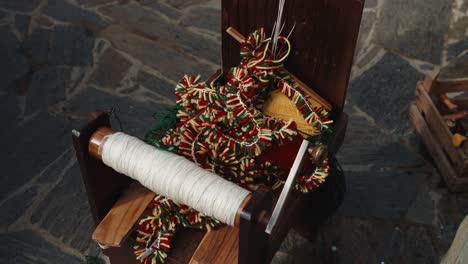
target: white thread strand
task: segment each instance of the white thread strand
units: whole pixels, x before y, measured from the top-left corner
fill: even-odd
[[[283,24],[282,20],[284,7],[285,3],[285,0],[279,0],[278,7],[277,19],[275,23],[273,38],[272,49],[273,55],[276,56],[276,52],[277,46],[278,37],[283,29],[285,24]]]
[[[232,183],[213,173],[203,169],[185,158],[172,153],[156,149],[137,138],[118,132],[106,137],[100,149],[103,163],[128,176],[138,181],[144,186],[158,194],[169,198],[178,203],[187,205],[203,213],[232,226],[234,223],[238,208],[250,192]]]

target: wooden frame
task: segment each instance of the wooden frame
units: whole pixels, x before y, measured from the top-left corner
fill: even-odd
[[[78,158],[90,204],[97,226],[93,234],[93,239],[101,245],[105,254],[111,259],[112,263],[138,263],[134,257],[132,247],[134,240],[132,233],[150,201],[154,198],[155,194],[129,178],[114,171],[95,158],[94,135],[104,128],[109,128],[109,115],[105,113],[100,113],[81,129],[73,131],[73,138],[76,154]],[[280,230],[271,236],[265,233],[273,200],[270,188],[260,187],[242,210],[239,228],[226,226],[205,234],[199,230],[185,230],[177,236],[174,242],[174,247],[180,246],[182,250],[177,250],[171,253],[168,263],[261,263],[271,259],[289,230],[293,224],[290,220],[295,218],[307,201],[306,196],[296,194],[288,203],[287,210],[282,218]],[[343,133],[336,133],[332,141],[332,150],[336,150],[341,143]],[[120,185],[120,189],[115,188]]]
[[[104,253],[111,259],[112,263],[138,263],[133,255],[131,234],[136,227],[137,223],[150,201],[154,198],[155,194],[138,183],[125,176],[119,174],[105,165],[96,158],[95,142],[96,134],[109,127],[109,115],[105,113],[100,113],[79,131],[75,130],[73,134],[74,145],[83,176],[88,176],[100,185],[99,192],[91,193],[98,187],[89,181],[84,182],[89,197],[93,197],[89,200],[92,208],[95,208],[94,212],[108,211],[102,219],[98,213],[93,213],[94,218],[98,220],[97,227],[93,234],[93,239],[104,247]],[[239,233],[235,227],[224,227],[205,235],[201,230],[186,230],[185,239],[183,239],[183,250],[179,251],[171,256],[168,263],[186,263],[190,261],[196,263],[210,263],[213,259],[206,258],[223,257],[233,252],[227,252],[225,248],[220,249],[216,254],[206,253],[204,249],[214,247],[201,247],[204,243],[209,244],[225,240],[218,237],[222,236],[233,237],[238,235],[238,239],[231,239],[224,241],[235,246],[242,245],[239,249],[239,253],[232,254],[232,260],[243,259],[242,263],[255,263],[266,258],[268,242],[266,235],[261,235],[261,231],[265,229],[266,222],[260,221],[261,213],[270,209],[272,201],[271,192],[269,188],[262,186],[254,192],[240,214]],[[129,182],[117,193],[121,196],[117,198],[115,194],[110,195],[104,190],[113,188],[112,179],[118,179],[123,176]],[[102,179],[110,179],[107,184],[101,185]],[[175,241],[175,245],[182,242]],[[255,247],[249,246],[255,243]]]
[[[312,87],[309,92],[316,93],[325,99],[321,103],[332,110],[332,116],[335,121],[333,134],[329,143],[329,151],[336,154],[343,141],[348,119],[346,114],[342,111],[364,4],[362,0],[304,0],[287,2],[283,15],[288,18],[285,29],[291,28],[292,23],[296,22],[296,28],[291,40],[293,52],[286,65],[287,70],[295,75],[302,87]],[[176,236],[172,246],[175,250],[171,251],[167,263],[265,263],[270,261],[290,229],[294,227],[306,233],[313,233],[317,220],[313,212],[317,209],[316,196],[295,194],[288,201],[287,209],[282,217],[281,228],[274,236],[269,236],[263,231],[269,216],[262,213],[274,204],[277,197],[271,197],[271,191],[261,188],[245,208],[239,228],[223,227],[204,235],[203,231],[184,229]],[[104,253],[110,257],[112,264],[121,263],[139,263],[135,259],[132,248],[133,240],[132,233],[138,218],[154,195],[139,184],[105,166],[102,162],[92,158],[89,153],[89,141],[93,133],[100,127],[110,127],[108,114],[96,114],[81,130],[73,132],[73,139],[85,186],[97,228],[94,234],[95,240],[105,243]],[[245,35],[263,25],[269,33],[273,24],[273,16],[276,12],[278,1],[222,0],[222,56],[224,73],[232,66],[239,63],[239,43],[224,31],[232,26]],[[209,80],[215,80],[221,76],[217,73]]]
[[[429,92],[436,94],[437,97],[448,92],[447,87],[452,87],[449,92],[453,92],[468,89],[468,85],[454,81],[441,81],[433,80],[430,76],[426,76],[425,80],[418,83],[416,89],[416,102],[410,106],[409,111],[410,119],[417,133],[427,148],[434,160],[437,167],[451,191],[464,191],[468,190],[468,155],[461,147],[455,147],[452,143],[453,135],[446,123],[444,118],[430,96]],[[454,91],[454,87],[458,87]]]

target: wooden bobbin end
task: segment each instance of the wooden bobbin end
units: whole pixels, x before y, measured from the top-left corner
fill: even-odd
[[[239,227],[240,224],[240,220],[241,214],[243,210],[247,204],[250,200],[252,196],[250,193],[244,200],[239,207],[237,212],[236,214],[234,226],[237,227]]]
[[[92,135],[89,141],[88,148],[89,154],[93,157],[99,160],[101,160],[101,154],[99,150],[100,147],[103,143],[105,136],[111,135],[115,133],[116,131],[108,127],[101,127],[96,130]]]

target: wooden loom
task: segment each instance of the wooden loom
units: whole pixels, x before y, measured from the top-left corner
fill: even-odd
[[[364,3],[359,0],[300,0],[286,2],[284,14],[287,19],[285,28],[291,28],[296,21],[295,31],[290,40],[294,49],[285,66],[301,82],[303,90],[311,95],[325,107],[332,110],[332,116],[335,121],[329,149],[333,154],[337,152],[343,140],[347,123],[347,115],[342,111]],[[279,217],[276,231],[270,235],[264,232],[272,211],[272,206],[276,201],[269,189],[265,187],[254,192],[250,200],[240,208],[237,227],[225,226],[210,232],[188,229],[181,230],[176,236],[167,263],[265,263],[271,260],[289,230],[294,227],[302,231],[315,228],[311,218],[302,208],[313,206],[311,196],[292,193],[287,200],[284,209]],[[139,218],[155,194],[131,179],[116,172],[94,157],[101,137],[109,131],[110,126],[109,117],[105,112],[94,116],[92,120],[81,129],[73,133],[74,144],[91,208],[97,228],[92,237],[104,248],[104,252],[110,259],[112,263],[138,263],[133,253],[132,232]],[[277,1],[222,0],[222,45],[223,73],[239,62],[239,44],[232,36],[243,37],[234,31],[226,32],[229,27],[235,28],[244,35],[263,26],[269,31],[273,27],[277,6]],[[216,73],[212,79],[219,78]]]

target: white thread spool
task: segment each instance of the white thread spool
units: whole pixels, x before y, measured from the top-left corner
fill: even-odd
[[[213,173],[203,169],[183,157],[161,150],[156,149],[136,138],[120,132],[105,136],[99,148],[103,163],[119,172],[128,176],[138,181],[143,185],[156,193],[167,197],[178,203],[185,204],[203,213],[232,226],[235,222],[237,211],[250,192],[232,183]]]

